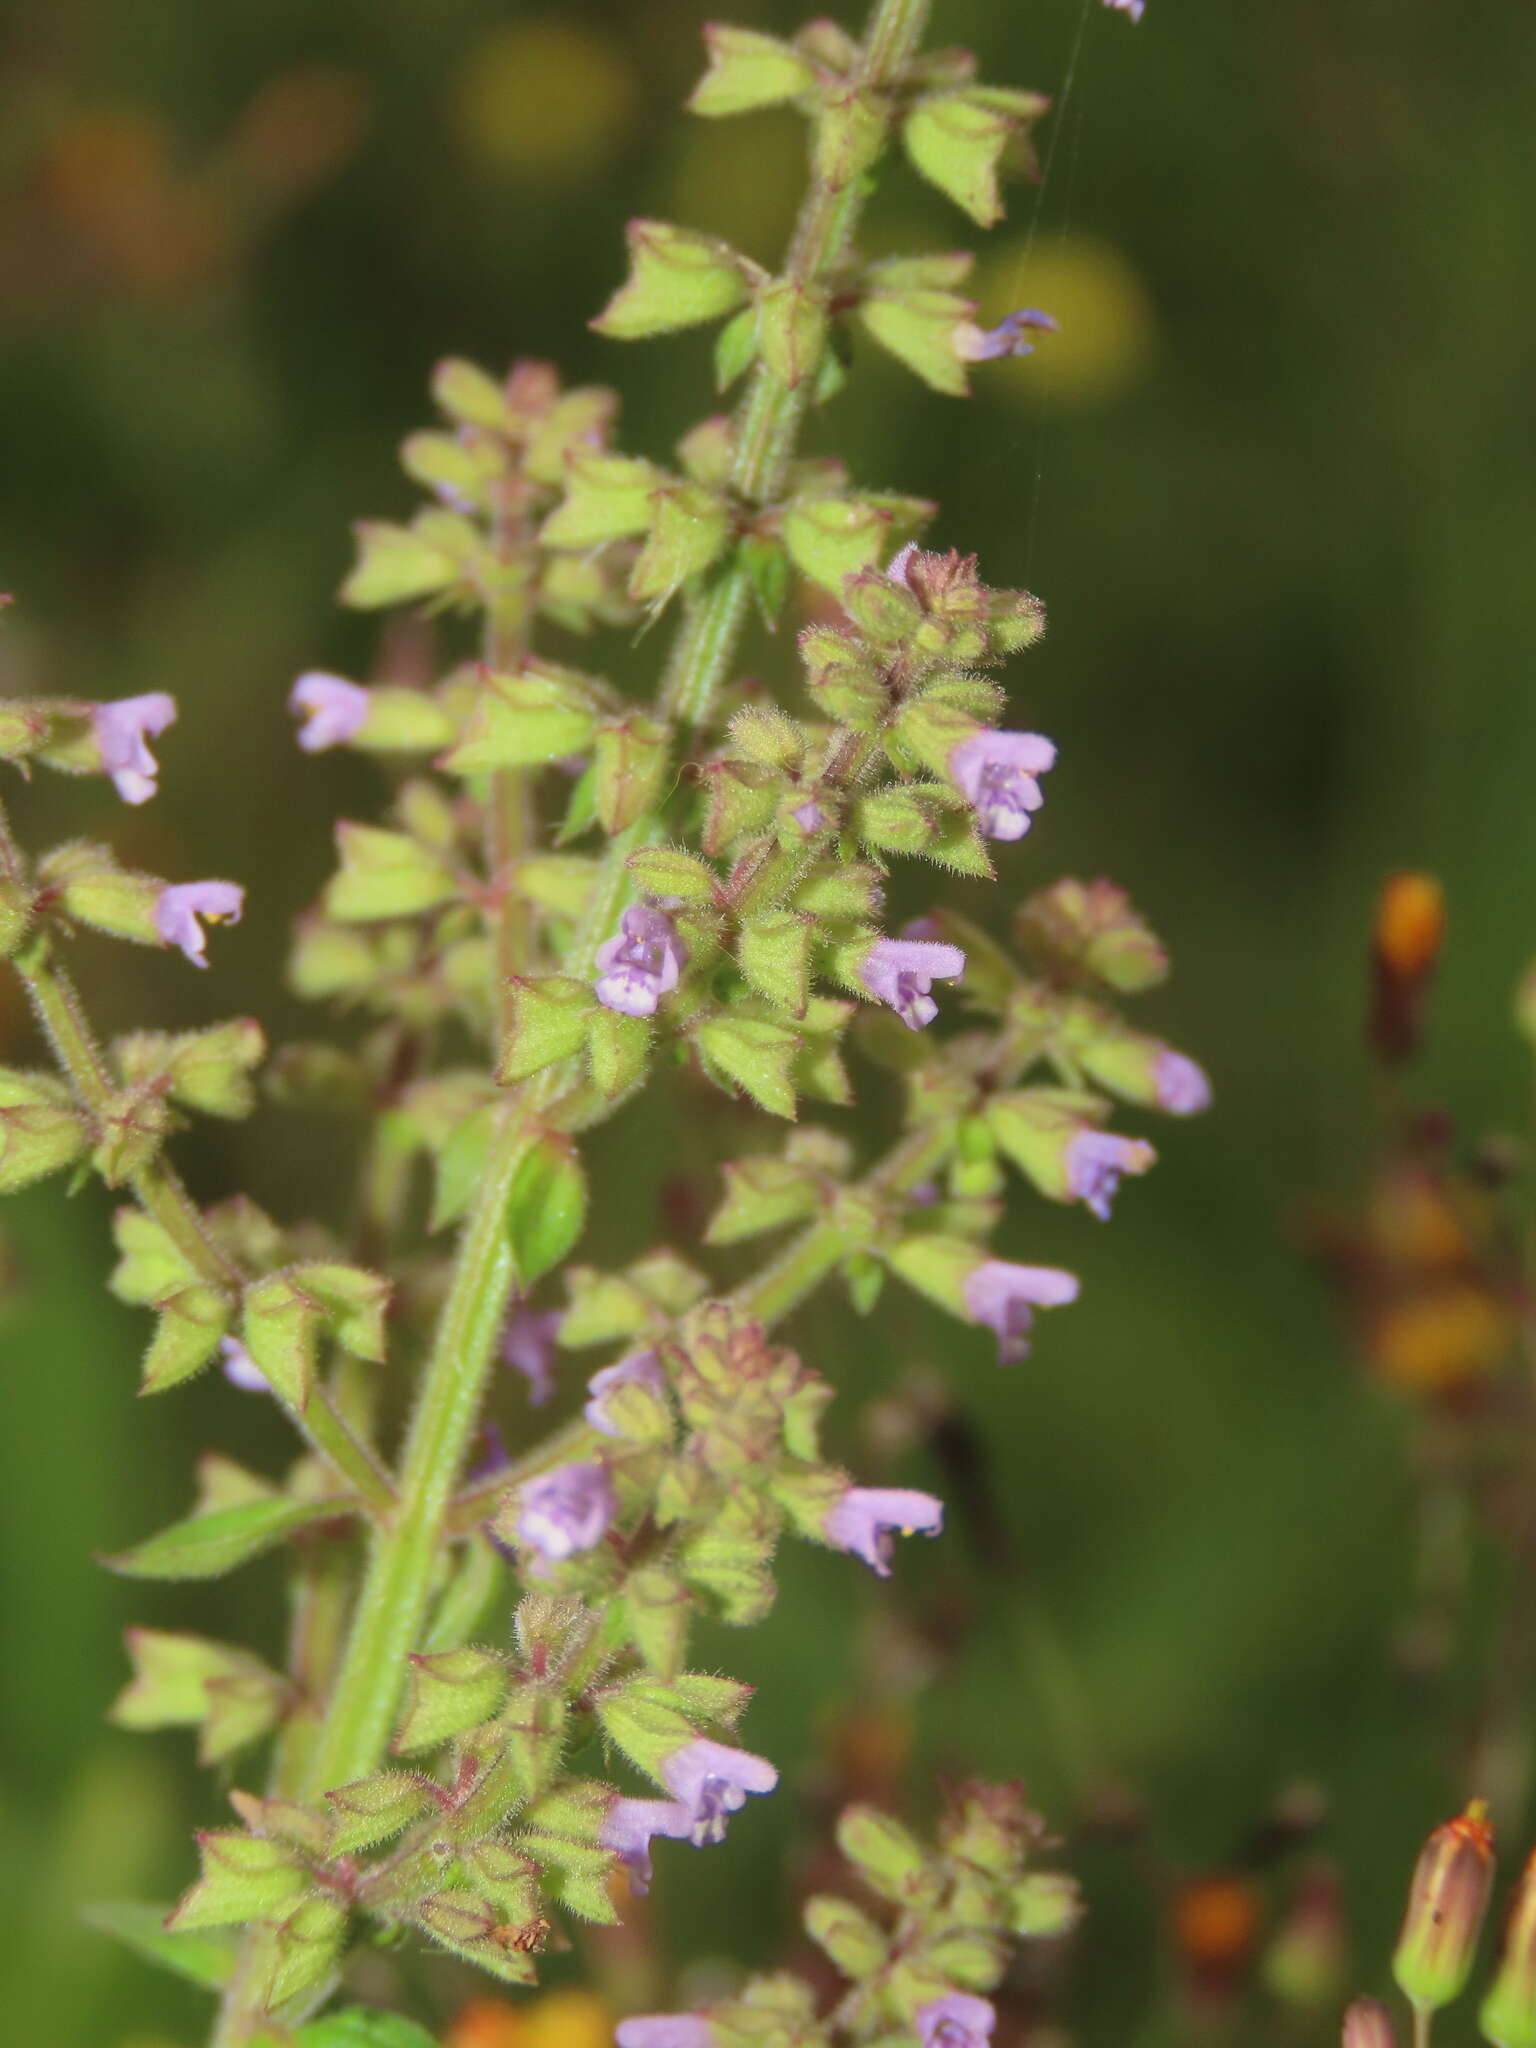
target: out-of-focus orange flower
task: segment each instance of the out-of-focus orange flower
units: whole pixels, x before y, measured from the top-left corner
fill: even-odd
[[[260,86],[235,123],[226,142],[228,166],[272,198],[286,200],[298,197],[330,179],[353,156],[367,129],[370,109],[368,84],[356,74],[337,65],[311,65],[288,70]]]
[[[459,2011],[444,2037],[444,2048],[610,2048],[615,2016],[601,1999],[583,1990],[559,1990],[519,2003],[495,1997],[476,1997]]]
[[[1400,872],[1386,878],[1378,899],[1372,939],[1372,984],[1368,1037],[1372,1048],[1382,1060],[1393,1064],[1411,1056],[1420,1041],[1424,1000],[1444,940],[1445,916],[1443,892],[1435,877],[1415,872]]]
[[[1490,1293],[1473,1283],[1452,1284],[1419,1293],[1378,1313],[1369,1337],[1373,1362],[1385,1377],[1411,1390],[1427,1393],[1448,1392],[1491,1374],[1509,1350],[1514,1328],[1508,1311]]]
[[[1259,1901],[1253,1884],[1235,1873],[1218,1873],[1184,1884],[1173,1901],[1172,1934],[1180,1958],[1200,1977],[1235,1975],[1248,1958],[1256,1940],[1260,1916]]]
[[[1376,950],[1394,973],[1404,976],[1423,975],[1437,960],[1445,932],[1445,911],[1442,887],[1434,877],[1416,872],[1400,872],[1389,877],[1383,885],[1378,902],[1375,929]]]

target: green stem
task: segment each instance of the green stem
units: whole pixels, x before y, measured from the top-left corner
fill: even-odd
[[[393,1727],[407,1658],[422,1624],[451,1496],[478,1417],[486,1379],[517,1276],[505,1222],[513,1177],[537,1133],[537,1124],[519,1105],[509,1104],[463,1237],[400,1466],[398,1509],[389,1527],[376,1536],[345,1657],[307,1779],[312,1795],[365,1775],[378,1766]]]
[[[734,558],[692,603],[662,683],[662,714],[692,728],[706,724],[728,672],[750,602],[750,578]],[[750,506],[766,506],[782,491],[797,436],[814,387],[813,374],[789,386],[761,359],[754,371],[737,418],[732,490]],[[868,180],[856,177],[837,189],[815,180],[801,209],[783,274],[784,280],[809,291],[819,290],[844,262],[868,191]],[[864,58],[856,85],[878,92],[918,50],[932,0],[878,0],[864,39]]]

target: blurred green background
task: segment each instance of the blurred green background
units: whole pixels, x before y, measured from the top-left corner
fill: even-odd
[[[913,1688],[907,1778],[920,1809],[934,1769],[1018,1774],[1064,1835],[1092,1908],[1053,2008],[1085,2043],[1329,2039],[1333,2014],[1177,1997],[1164,1908],[1174,1880],[1229,1867],[1287,1786],[1318,1787],[1355,1944],[1344,1988],[1377,1988],[1417,1840],[1466,1796],[1465,1743],[1499,1571],[1479,1553],[1468,1616],[1439,1675],[1411,1685],[1393,1649],[1411,1597],[1409,1430],[1400,1401],[1366,1380],[1289,1220],[1306,1197],[1358,1191],[1372,1131],[1361,1024],[1369,908],[1384,871],[1421,865],[1445,881],[1451,930],[1419,1092],[1470,1130],[1519,1121],[1526,1087],[1508,993],[1536,943],[1536,408],[1535,182],[1536,15],[1518,0],[1150,0],[1141,28],[1087,0],[937,0],[936,38],[973,46],[988,78],[1054,94],[1044,187],[1020,186],[980,269],[987,317],[1024,302],[1056,312],[1064,330],[1029,360],[981,368],[971,404],[941,399],[871,359],[814,429],[863,479],[940,499],[937,541],[980,550],[984,574],[1043,595],[1052,632],[1014,677],[1019,705],[1062,749],[1040,825],[1001,865],[1012,898],[1063,871],[1120,880],[1172,945],[1178,974],[1147,1019],[1210,1067],[1212,1116],[1165,1132],[1158,1173],[1126,1191],[1112,1226],[1020,1203],[1004,1248],[1081,1271],[1084,1298],[1006,1375],[980,1339],[900,1306],[865,1326],[818,1308],[799,1335],[845,1393],[841,1449],[871,1470],[901,1417],[859,1409],[915,1372],[940,1370],[987,1448],[1008,1556],[925,1451],[889,1468],[955,1498],[955,1542],[907,1549],[895,1595],[852,1580],[845,1560],[792,1551],[771,1625],[708,1653],[763,1687],[748,1732],[789,1780],[710,1857],[668,1857],[658,1900],[680,1962],[780,1952],[789,1862],[806,1850],[828,1716],[895,1671]],[[168,688],[182,703],[156,805],[126,813],[96,784],[36,783],[15,801],[29,844],[93,829],[162,872],[243,877],[251,909],[204,979],[172,959],[82,942],[81,971],[104,1026],[259,1013],[275,1034],[312,1029],[280,987],[282,930],[326,872],[329,820],[375,801],[365,767],[297,756],[282,698],[303,666],[367,674],[376,627],[333,609],[354,516],[403,514],[413,500],[393,461],[439,354],[555,356],[570,377],[620,385],[625,446],[657,457],[710,404],[706,340],[618,348],[583,326],[617,280],[628,213],[684,219],[772,261],[796,204],[801,133],[789,114],[707,125],[678,111],[701,58],[697,0],[519,6],[504,0],[13,0],[0,21],[0,580],[19,600],[0,635],[0,688],[107,696]],[[91,1562],[184,1509],[192,1451],[212,1442],[275,1460],[281,1431],[220,1381],[145,1405],[133,1393],[141,1319],[103,1295],[106,1203],[49,1187],[7,1210],[0,1457],[2,2034],[38,2048],[138,2048],[199,2038],[196,2000],[75,1927],[83,1899],[172,1895],[188,1875],[187,1829],[219,1813],[180,1740],[106,1729],[128,1619],[264,1638],[277,1626],[276,1576],[261,1566],[210,1589],[130,1587]],[[186,1148],[199,1193],[243,1185],[285,1215],[342,1198],[332,1139],[279,1112]],[[966,244],[968,226],[897,165],[872,211],[870,242],[890,251]],[[742,1128],[725,1108],[667,1162],[702,1185]],[[683,1145],[677,1119],[604,1142],[617,1187],[652,1143]],[[0,983],[0,1057],[25,1056],[26,1018]],[[730,18],[787,32],[793,9],[744,0]],[[602,651],[642,684],[659,644]],[[626,1254],[652,1226],[609,1198]],[[1266,1928],[1287,1895],[1285,1873],[1257,1883]],[[1002,906],[963,886],[950,900],[997,919]]]

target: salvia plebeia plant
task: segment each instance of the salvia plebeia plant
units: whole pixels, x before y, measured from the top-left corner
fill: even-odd
[[[249,1114],[267,1048],[254,1020],[99,1042],[64,961],[86,929],[208,961],[214,928],[241,915],[241,884],[136,873],[93,840],[30,856],[0,837],[0,928],[58,1069],[0,1073],[0,1177],[9,1188],[66,1169],[121,1192],[111,1290],[152,1317],[143,1388],[162,1393],[212,1367],[286,1412],[301,1446],[279,1478],[208,1455],[192,1513],[111,1561],[135,1577],[211,1579],[282,1546],[293,1582],[288,1668],[236,1643],[139,1628],[119,1724],[195,1727],[203,1760],[235,1774],[232,1821],[200,1836],[201,1872],[148,1945],[222,1989],[217,2042],[287,2037],[335,1991],[358,1944],[412,1936],[522,1986],[572,1921],[611,1922],[649,1878],[655,1843],[710,1845],[779,1772],[737,1740],[748,1688],[689,1665],[696,1618],[750,1625],[771,1607],[781,1537],[834,1547],[888,1577],[897,1534],[939,1533],[943,1505],[924,1491],[861,1486],[821,1448],[832,1385],[770,1334],[826,1280],[867,1314],[891,1276],[1023,1358],[1037,1312],[1073,1301],[1077,1278],[989,1251],[1010,1167],[1043,1196],[1107,1218],[1118,1179],[1153,1165],[1151,1145],[1108,1128],[1113,1101],[1186,1115],[1208,1100],[1200,1068],[1123,1018],[1120,1003],[1164,978],[1164,951],[1117,887],[1065,880],[1026,896],[1006,946],[943,906],[894,931],[883,920],[888,869],[913,856],[976,885],[1016,866],[1056,750],[1010,722],[1002,669],[1043,631],[1035,597],[984,583],[974,556],[917,544],[935,508],[796,455],[800,425],[849,375],[847,334],[860,329],[941,393],[964,394],[972,365],[1027,349],[1048,316],[1025,309],[981,327],[960,254],[865,262],[854,230],[889,144],[982,226],[999,216],[999,170],[1026,164],[1040,96],[981,84],[964,52],[921,53],[924,0],[880,0],[862,42],[823,19],[791,41],[715,26],[693,110],[713,118],[786,102],[809,122],[809,189],[783,270],[773,276],[712,237],[652,220],[631,224],[629,274],[594,325],[620,339],[718,322],[717,382],[745,394],[686,433],[670,465],[615,445],[615,399],[522,361],[503,379],[449,360],[432,380],[441,424],[408,438],[403,462],[429,500],[407,523],[363,523],[346,604],[426,607],[460,657],[419,687],[307,672],[291,689],[299,747],[376,755],[390,782],[384,820],[337,826],[338,869],[296,927],[291,983],[342,1018],[338,1041],[288,1047],[267,1069],[275,1093],[360,1112],[361,1222],[353,1229],[189,1196],[166,1149],[188,1117]],[[1038,1827],[1008,1788],[955,1792],[932,1853],[889,1817],[855,1808],[839,1832],[867,1899],[812,1899],[806,1923],[849,1986],[832,2009],[790,1976],[760,1978],[708,2013],[626,2021],[625,2048],[829,2040],[981,2048],[1010,1938],[1058,1930],[1072,1914],[1066,1880],[1023,1867]],[[703,1244],[659,1245],[620,1269],[583,1261],[587,1134],[677,1067],[763,1112],[761,1138],[730,1166]],[[151,800],[176,704],[159,691],[114,702],[9,702],[0,747],[14,765],[103,774],[130,805]],[[804,1108],[848,1103],[866,1061],[899,1071],[904,1127],[872,1162]],[[500,1366],[523,1373],[533,1406],[582,1377],[558,1424],[509,1456],[481,1421]],[[800,614],[798,683],[782,705],[737,675],[743,633]],[[551,658],[545,633],[622,626],[620,682]],[[764,1237],[769,1256],[728,1293],[710,1280],[710,1249]],[[635,684],[662,614],[676,616],[654,695]]]

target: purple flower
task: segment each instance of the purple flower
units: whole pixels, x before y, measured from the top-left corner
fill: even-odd
[[[920,1531],[935,1536],[942,1528],[943,1504],[937,1498],[920,1491],[908,1489],[868,1489],[850,1486],[823,1517],[823,1531],[832,1545],[864,1560],[879,1577],[891,1576],[892,1530],[907,1535]]]
[[[917,542],[908,542],[892,558],[885,571],[887,580],[909,590],[908,566],[918,550]]]
[[[214,923],[226,921],[239,922],[243,908],[244,892],[239,885],[215,880],[167,886],[161,890],[153,912],[154,926],[163,943],[179,948],[192,965],[207,967],[206,939],[198,918]]]
[[[617,2048],[714,2048],[714,2033],[709,2019],[697,2013],[637,2015],[620,2022],[614,2031]]]
[[[490,1478],[510,1464],[511,1460],[498,1426],[492,1421],[482,1423],[479,1433],[480,1452],[471,1465],[466,1468],[464,1479],[467,1484],[478,1484]]]
[[[545,1558],[558,1561],[593,1547],[602,1539],[611,1522],[615,1506],[612,1485],[605,1465],[595,1461],[577,1461],[558,1466],[527,1481],[521,1489],[516,1527],[519,1540]]]
[[[1096,1130],[1082,1130],[1069,1139],[1064,1153],[1069,1198],[1080,1200],[1097,1218],[1108,1221],[1121,1174],[1144,1174],[1155,1161],[1155,1152],[1149,1144]]]
[[[528,1383],[528,1396],[531,1406],[543,1405],[553,1391],[553,1357],[563,1317],[563,1311],[534,1312],[519,1306],[507,1320],[500,1342],[500,1356],[503,1363],[523,1374]]]
[[[633,905],[622,913],[619,932],[600,947],[595,959],[600,972],[594,986],[599,1002],[611,1009],[637,1018],[654,1015],[661,997],[675,987],[688,954],[666,912],[653,908]]]
[[[947,756],[950,775],[976,809],[979,828],[985,836],[1004,841],[1017,841],[1030,829],[1031,815],[1044,801],[1036,777],[1051,768],[1057,755],[1054,745],[1041,735],[982,729],[956,744]]]
[[[1144,10],[1144,0],[1103,0],[1103,4],[1112,10],[1126,12],[1134,22],[1140,23]]]
[[[297,736],[299,746],[310,753],[342,745],[354,737],[366,719],[369,708],[368,690],[334,674],[322,671],[308,671],[297,679],[287,700],[290,711],[308,717]]]
[[[176,701],[167,693],[157,691],[92,706],[89,714],[103,771],[111,778],[119,798],[131,805],[143,804],[156,793],[158,766],[146,743],[146,737],[156,737],[178,718]]]
[[[986,2048],[996,2023],[995,2010],[989,2001],[966,1993],[953,1992],[929,2002],[918,2009],[916,2020],[922,2048]]]
[[[1077,1277],[1063,1270],[990,1259],[983,1261],[966,1276],[963,1288],[964,1307],[971,1320],[992,1329],[999,1339],[999,1363],[1011,1363],[1028,1356],[1033,1307],[1063,1305],[1074,1300],[1080,1291]]]
[[[824,829],[827,821],[820,805],[814,798],[808,798],[792,810],[790,815],[793,820],[808,837]]]
[[[592,1428],[607,1436],[620,1436],[622,1432],[609,1416],[605,1405],[607,1396],[626,1384],[644,1385],[660,1395],[665,1391],[665,1378],[654,1350],[647,1349],[624,1356],[614,1364],[596,1372],[588,1382],[589,1398],[583,1409],[584,1417]]]
[[[937,1005],[929,993],[933,979],[956,979],[964,970],[965,956],[962,950],[949,944],[882,938],[872,944],[857,968],[857,977],[872,996],[892,1007],[907,1027],[917,1030],[931,1022],[937,1013]]]
[[[1158,1104],[1164,1109],[1178,1115],[1196,1114],[1205,1110],[1212,1099],[1209,1079],[1196,1062],[1170,1049],[1165,1049],[1158,1056],[1155,1069],[1155,1083]]]
[[[667,1788],[689,1813],[691,1838],[696,1845],[723,1840],[727,1815],[740,1809],[747,1795],[769,1793],[779,1781],[776,1767],[756,1755],[703,1738],[694,1738],[670,1753],[661,1763],[660,1775]]]
[[[1021,308],[1010,314],[991,329],[982,329],[969,321],[960,322],[955,329],[955,350],[962,360],[971,362],[1026,355],[1033,352],[1033,344],[1023,339],[1027,332],[1057,332],[1060,324],[1050,315],[1034,308]]]
[[[632,1892],[643,1896],[649,1887],[652,1873],[650,1842],[657,1835],[686,1840],[694,1829],[691,1810],[679,1802],[619,1797],[611,1803],[598,1835],[599,1845],[614,1851],[627,1872]]]
[[[219,1341],[220,1371],[230,1384],[243,1391],[257,1393],[270,1393],[269,1383],[240,1340],[225,1336]]]

